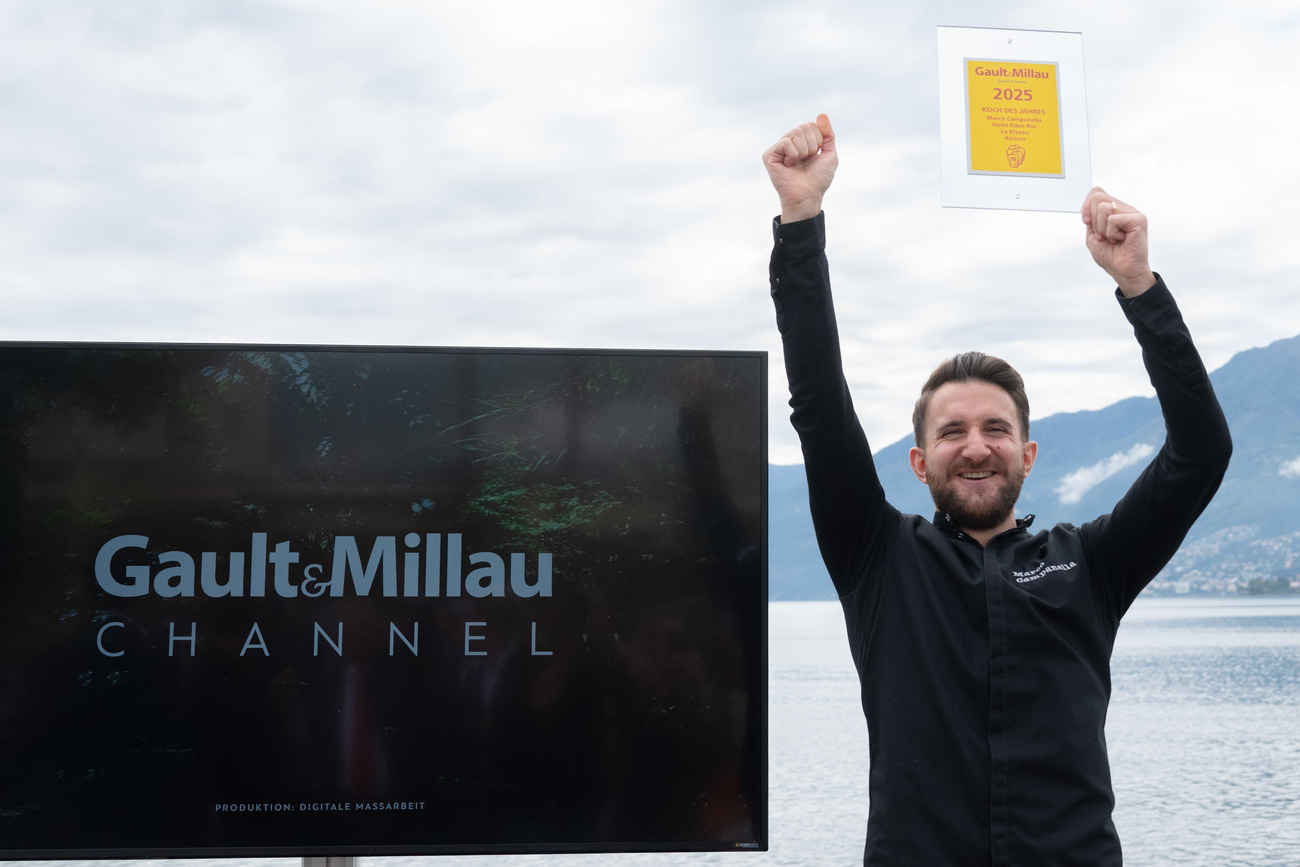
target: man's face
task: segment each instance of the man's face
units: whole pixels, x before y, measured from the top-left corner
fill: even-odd
[[[1037,443],[1023,441],[1014,401],[1004,389],[990,382],[948,382],[933,393],[926,415],[925,447],[911,449],[911,463],[916,476],[929,487],[937,509],[951,514],[957,525],[969,531],[1007,530],[1014,526],[1014,504],[1036,457]]]

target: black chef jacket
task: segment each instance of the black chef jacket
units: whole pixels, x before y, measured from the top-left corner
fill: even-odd
[[[1166,422],[1167,442],[1111,513],[1079,527],[1063,524],[1031,534],[1028,518],[982,547],[939,512],[933,522],[901,513],[887,503],[844,379],[826,261],[824,215],[787,225],[775,220],[770,276],[791,394],[792,422],[801,439],[817,541],[842,603],[869,733],[870,801],[864,864],[927,867],[946,865],[1120,865],[1122,851],[1111,817],[1114,802],[1104,732],[1110,689],[1109,659],[1121,615],[1172,555],[1222,480],[1232,448],[1226,422],[1177,307],[1162,281],[1137,298],[1118,300],[1134,329]]]

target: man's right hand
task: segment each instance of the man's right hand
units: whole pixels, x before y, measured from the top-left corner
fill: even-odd
[[[822,198],[832,182],[838,162],[834,141],[834,135],[827,115],[819,114],[815,123],[804,123],[790,131],[764,153],[763,159],[771,180],[780,198],[782,223],[789,223],[814,217],[822,211]]]

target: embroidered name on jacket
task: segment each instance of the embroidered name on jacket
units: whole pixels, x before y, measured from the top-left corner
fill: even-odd
[[[1032,570],[1025,572],[1012,571],[1012,575],[1015,579],[1016,583],[1026,583],[1034,581],[1049,573],[1059,571],[1067,571],[1076,567],[1076,562],[1070,561],[1069,563],[1048,565],[1044,563],[1039,565]]]

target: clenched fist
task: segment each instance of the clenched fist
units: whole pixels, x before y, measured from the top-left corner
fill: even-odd
[[[1109,274],[1126,297],[1134,297],[1141,294],[1156,283],[1148,261],[1147,217],[1138,210],[1112,196],[1100,187],[1094,187],[1087,196],[1081,208],[1081,218],[1086,227],[1086,244],[1096,263]]]
[[[827,114],[820,114],[815,122],[804,123],[788,132],[764,153],[763,159],[773,185],[780,198],[782,224],[815,217],[822,209],[822,198],[832,182],[838,162],[833,131]]]

